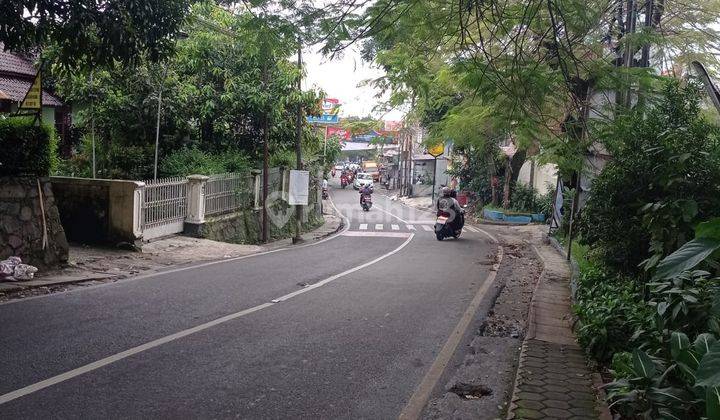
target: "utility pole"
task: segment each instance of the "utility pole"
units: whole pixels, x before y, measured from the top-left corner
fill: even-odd
[[[268,111],[266,108],[263,118],[263,152],[262,195],[262,242],[267,244],[268,238],[268,221],[267,202],[269,178],[268,170],[269,172],[269,122]],[[266,95],[266,100],[270,100],[267,94],[267,63],[268,57],[263,58],[262,71],[262,77],[263,91]],[[267,108],[267,103],[263,105]]]
[[[295,146],[296,158],[296,170],[302,170],[302,152],[301,148],[302,134],[302,104],[298,101],[296,113],[296,142]],[[293,243],[298,243],[302,241],[300,231],[301,231],[302,211],[302,205],[297,204],[295,207],[296,222],[295,227],[295,236],[293,239]],[[302,58],[301,54],[302,44],[298,39],[297,60],[298,74],[297,88],[300,95],[302,91]]]
[[[95,129],[94,106],[95,91],[94,84],[94,71],[91,70],[90,77],[90,83],[92,91],[91,101],[90,105],[91,123],[91,133],[92,155],[92,178],[95,179],[96,177],[96,148]]]
[[[163,85],[167,74],[169,64],[166,62],[163,72],[162,78],[159,85],[158,98],[156,130],[155,142],[154,165],[154,180],[157,180],[158,165],[159,143],[162,102]]]

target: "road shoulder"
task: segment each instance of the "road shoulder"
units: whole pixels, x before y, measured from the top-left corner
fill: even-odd
[[[60,292],[118,281],[139,276],[146,276],[172,269],[210,262],[234,259],[292,247],[292,238],[284,239],[261,245],[235,244],[177,235],[146,243],[141,252],[109,247],[97,247],[81,245],[72,245],[70,251],[70,263],[65,267],[45,273],[30,281],[0,282],[0,302]],[[344,226],[344,221],[331,204],[326,201],[323,225],[303,234],[300,246],[311,245],[327,239],[340,231]]]

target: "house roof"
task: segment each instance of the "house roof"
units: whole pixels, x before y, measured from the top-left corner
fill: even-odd
[[[0,42],[0,99],[5,100],[10,100],[14,102],[21,102],[30,88],[37,72],[31,61],[20,56],[4,50],[4,46]],[[63,102],[55,96],[43,89],[43,106],[55,107],[64,106]]]
[[[34,77],[37,71],[30,61],[12,53],[4,50],[2,44],[0,44],[0,72],[5,73],[10,73],[32,77]]]
[[[6,97],[15,102],[19,102],[23,100],[32,83],[32,79],[28,80],[4,76],[0,76],[0,97]],[[44,90],[43,91],[43,106],[57,107],[65,105],[56,97]]]

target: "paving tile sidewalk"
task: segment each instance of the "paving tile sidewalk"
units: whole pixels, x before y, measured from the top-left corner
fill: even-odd
[[[609,414],[599,398],[593,385],[593,375],[587,366],[585,356],[576,342],[571,326],[570,291],[570,280],[571,272],[567,262],[550,244],[542,243],[535,248],[545,267],[533,296],[529,317],[528,333],[523,342],[515,384],[515,388],[508,414],[508,419],[546,419],[550,418],[565,419],[610,419]]]

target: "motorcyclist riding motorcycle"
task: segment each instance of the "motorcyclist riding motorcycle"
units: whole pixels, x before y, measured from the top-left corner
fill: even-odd
[[[360,198],[360,202],[361,206],[363,204],[363,200],[365,196],[372,195],[374,191],[373,192],[373,188],[369,185],[363,185],[359,190]]]
[[[441,190],[441,195],[436,204],[437,216],[439,216],[443,213],[447,214],[453,230],[457,231],[461,230],[464,225],[464,210],[459,203],[453,196],[453,190],[448,187],[443,187]]]

